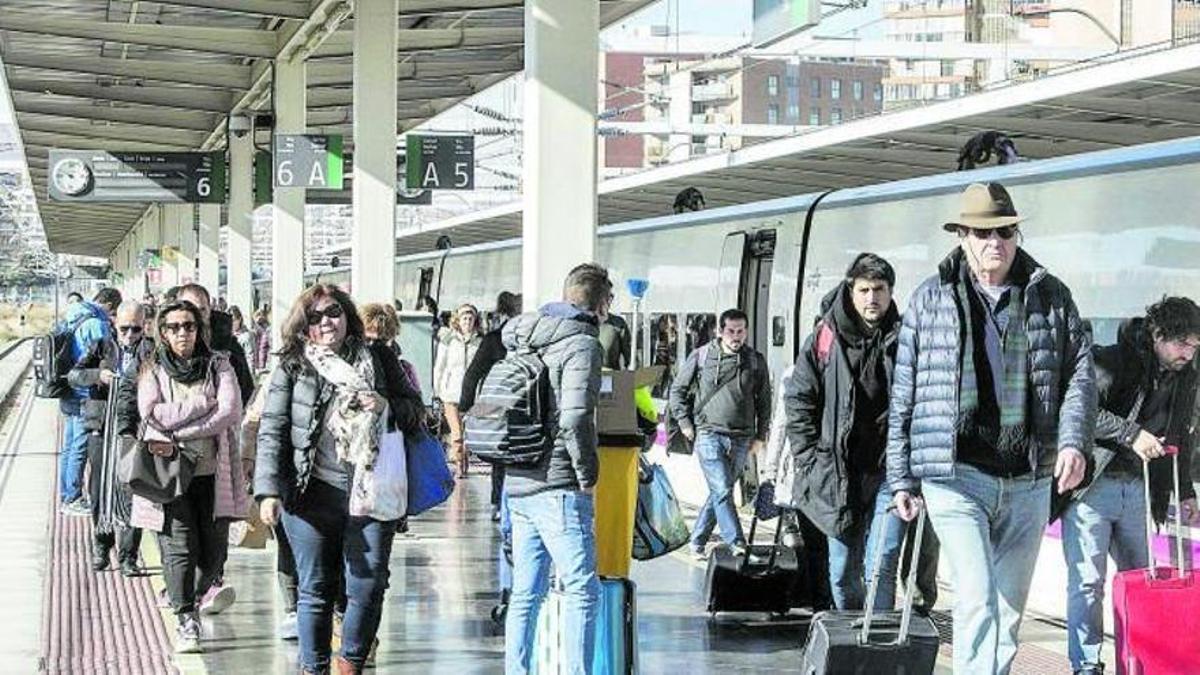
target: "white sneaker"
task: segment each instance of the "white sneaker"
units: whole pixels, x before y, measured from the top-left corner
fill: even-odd
[[[181,621],[176,633],[175,648],[176,653],[187,654],[199,653],[202,651],[200,646],[201,628],[197,619],[190,615]]]
[[[296,612],[287,612],[278,626],[277,631],[279,639],[286,641],[293,641],[298,639],[298,625]]]
[[[227,609],[236,601],[236,593],[232,586],[224,585],[210,587],[203,597],[200,604],[200,614],[206,616],[218,614]]]

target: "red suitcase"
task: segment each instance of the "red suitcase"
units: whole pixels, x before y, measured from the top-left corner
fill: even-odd
[[[1132,570],[1116,574],[1112,592],[1117,666],[1117,675],[1195,675],[1200,672],[1200,581],[1193,570],[1184,570],[1183,531],[1179,501],[1178,448],[1167,446],[1168,453],[1174,448],[1175,488],[1176,568],[1155,566],[1151,539],[1153,530],[1149,515],[1147,525],[1149,558],[1152,569]],[[1147,515],[1150,511],[1148,468],[1144,462],[1144,477],[1146,488]]]

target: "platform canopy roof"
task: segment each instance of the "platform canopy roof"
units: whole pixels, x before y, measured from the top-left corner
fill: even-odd
[[[866,185],[956,171],[960,147],[976,134],[994,129],[1011,137],[1023,160],[1041,159],[1200,135],[1200,43],[1180,46],[1165,45],[1076,65],[1033,81],[1017,82],[961,98],[888,112],[759,143],[731,152],[705,156],[603,181],[599,189],[599,223],[603,225],[671,214],[676,194],[690,186],[701,190],[708,208]],[[522,213],[520,201],[399,233],[397,240],[397,256],[433,251],[438,235],[449,234],[456,248],[513,238],[521,235]]]
[[[226,116],[234,112],[271,111],[271,63],[276,58],[308,53],[308,122],[313,133],[343,133],[351,145],[353,4],[345,0],[3,0],[0,10],[0,53],[49,245],[54,252],[107,256],[145,211],[146,203],[76,204],[49,202],[46,191],[49,148],[166,151],[210,150],[224,147]],[[398,132],[406,131],[523,68],[523,0],[399,0]],[[653,0],[601,0],[601,26],[606,26],[649,4]]]

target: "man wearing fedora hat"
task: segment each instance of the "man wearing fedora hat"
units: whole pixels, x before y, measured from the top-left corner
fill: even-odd
[[[954,671],[959,674],[1008,674],[1016,652],[1018,632],[1041,540],[1049,515],[1052,480],[1064,493],[1082,481],[1095,424],[1097,397],[1089,338],[1068,288],[1019,247],[1019,216],[1007,191],[999,183],[969,185],[961,196],[961,215],[943,227],[958,236],[958,246],[940,263],[938,273],[914,291],[900,330],[889,416],[887,475],[899,516],[910,521],[925,504],[954,578]]]

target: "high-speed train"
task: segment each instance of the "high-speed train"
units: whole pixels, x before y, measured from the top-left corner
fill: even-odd
[[[737,305],[750,315],[752,345],[766,355],[775,379],[794,358],[818,315],[821,298],[842,279],[846,268],[858,253],[869,250],[889,260],[897,272],[895,298],[902,313],[912,292],[956,245],[956,237],[941,228],[958,214],[960,193],[969,183],[997,181],[1006,186],[1023,218],[1021,246],[1068,285],[1098,344],[1113,343],[1120,320],[1142,314],[1148,305],[1167,294],[1200,296],[1200,138],[1195,138],[988,168],[602,226],[598,232],[598,262],[607,266],[618,288],[614,308],[637,327],[638,363],[668,365],[667,376],[657,392],[661,397],[672,368],[692,349],[711,338],[717,313]],[[468,301],[486,312],[500,290],[520,291],[521,241],[514,239],[450,250],[445,257],[440,304],[445,309]],[[1065,616],[1065,568],[1060,547],[1051,528],[1044,540],[1028,611],[1058,620]],[[396,259],[396,296],[409,308],[435,288],[443,252],[430,252]],[[708,494],[697,463],[689,457],[668,456],[656,447],[651,456],[666,467],[680,501],[699,505]],[[645,279],[650,282],[636,321],[624,279]],[[348,268],[320,274],[323,282],[348,283]],[[258,288],[266,297],[269,281]]]
[[[860,251],[871,251],[889,260],[897,271],[896,299],[903,312],[909,295],[957,243],[940,225],[957,216],[960,192],[971,182],[999,181],[1008,188],[1022,217],[1022,247],[1070,287],[1081,312],[1091,322],[1097,343],[1112,342],[1119,320],[1142,313],[1148,304],[1166,294],[1200,295],[1200,138],[1196,138],[981,169],[601,226],[598,232],[598,262],[607,266],[618,287],[614,310],[632,319],[632,298],[624,292],[624,279],[637,278],[650,281],[637,323],[639,362],[672,365],[708,338],[716,314],[728,307],[741,306],[751,317],[751,344],[766,355],[775,374],[791,363],[816,316],[822,296],[840,281],[847,266]],[[468,301],[486,312],[500,290],[520,291],[521,257],[519,238],[450,250],[438,285],[441,251],[396,258],[396,296],[409,308],[439,285],[443,309]],[[321,273],[323,282],[348,283],[348,268]],[[262,298],[269,292],[269,280],[257,286]]]

